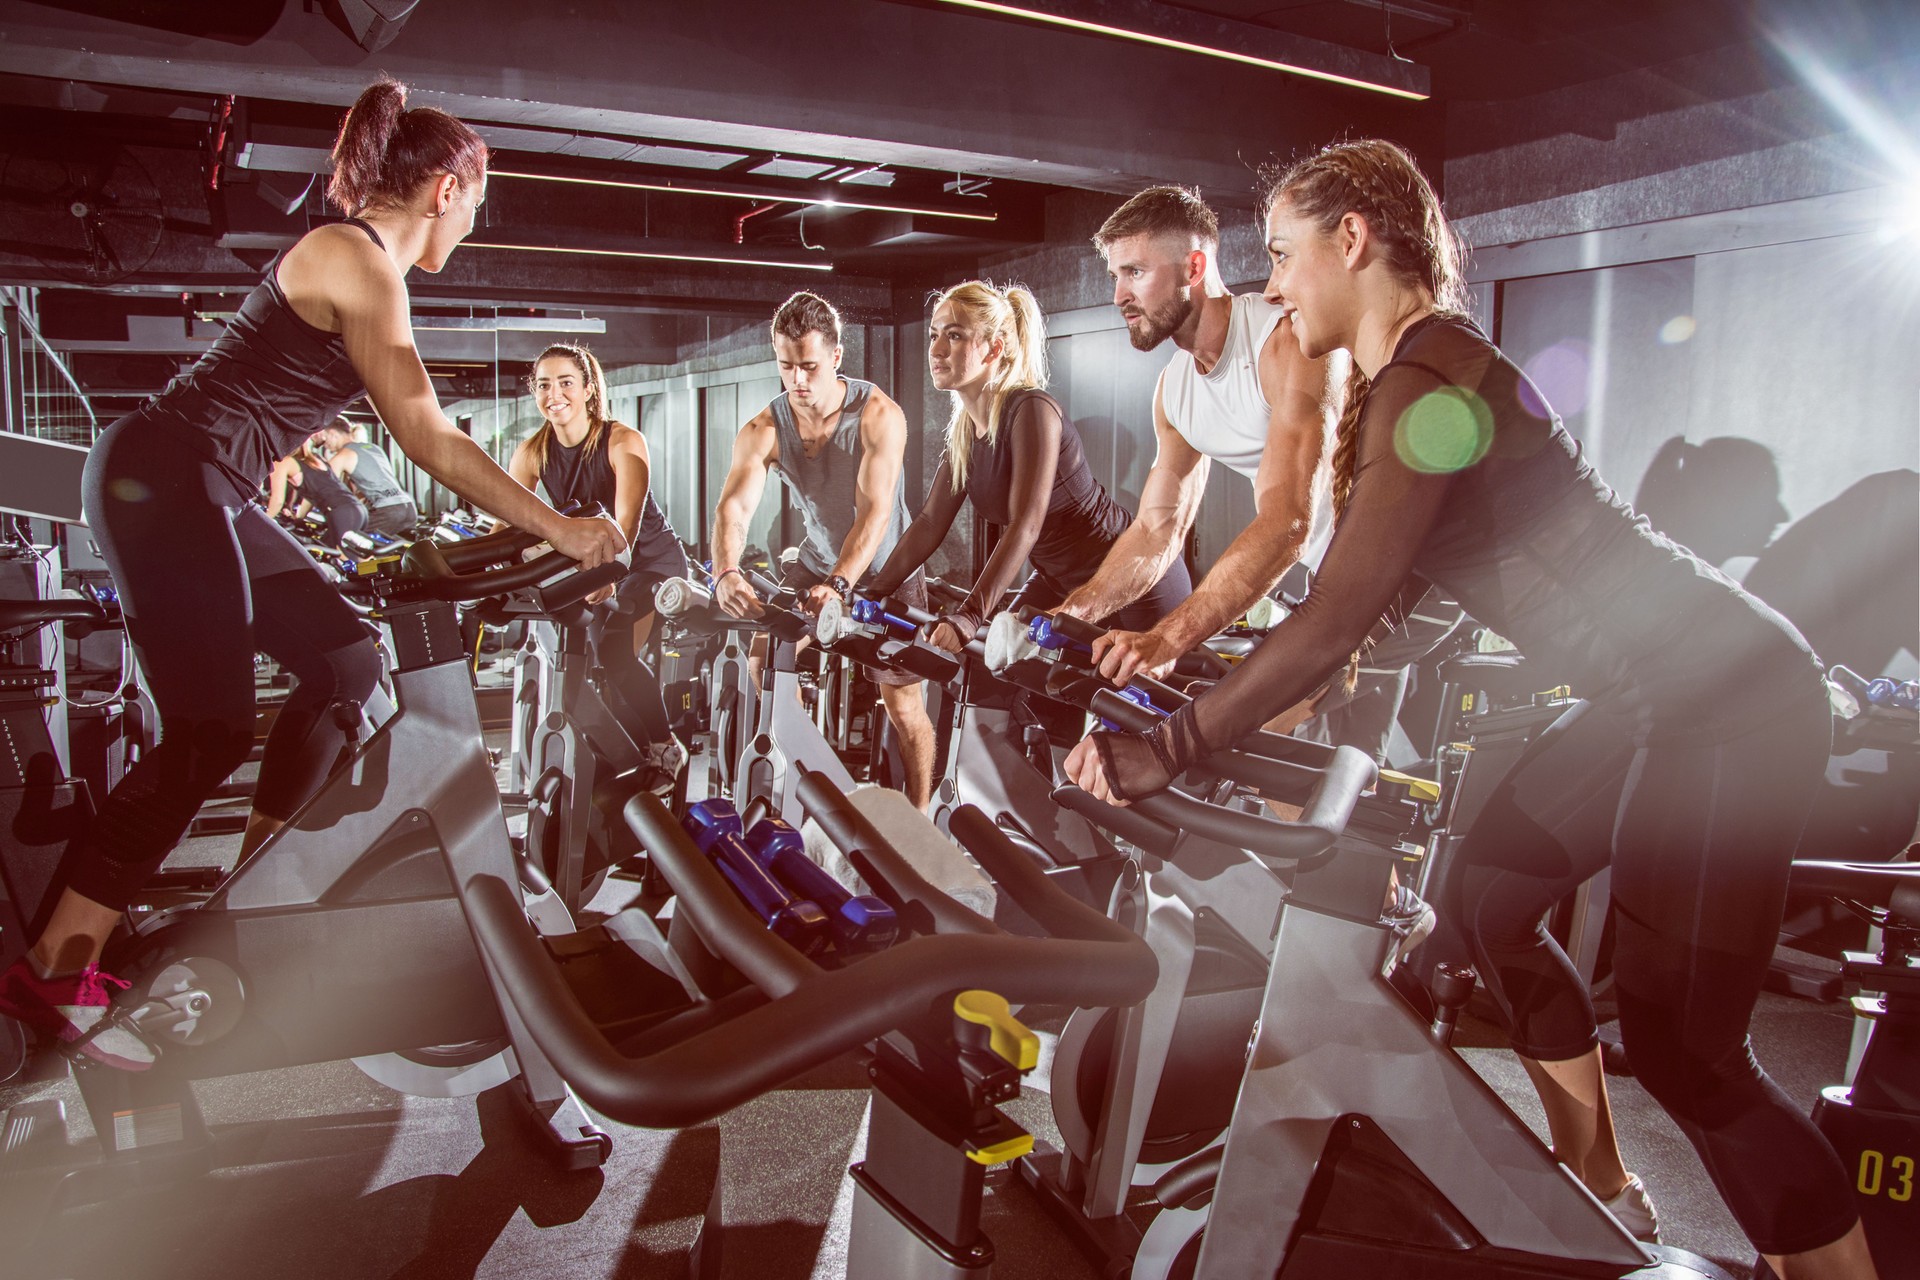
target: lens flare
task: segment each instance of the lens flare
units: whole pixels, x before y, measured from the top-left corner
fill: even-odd
[[[1476,394],[1459,387],[1444,387],[1419,398],[1403,412],[1395,427],[1395,450],[1403,462],[1413,470],[1428,474],[1444,474],[1460,471],[1480,461],[1491,447],[1494,431],[1491,410]]]

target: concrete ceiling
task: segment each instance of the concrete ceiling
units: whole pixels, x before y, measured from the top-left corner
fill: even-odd
[[[407,82],[414,102],[450,109],[489,137],[495,171],[651,184],[657,190],[495,177],[480,231],[439,276],[413,276],[415,306],[480,324],[495,316],[589,317],[603,326],[588,339],[611,364],[671,363],[714,324],[762,316],[796,287],[819,286],[860,319],[890,318],[899,285],[976,271],[981,258],[1045,240],[1048,196],[1066,189],[1123,194],[1155,180],[1195,184],[1223,207],[1249,205],[1255,164],[1343,134],[1379,133],[1406,142],[1437,173],[1446,156],[1446,106],[1567,85],[1747,38],[1727,4],[1612,0],[1209,0],[1177,6],[1146,0],[1034,0],[1037,8],[1112,17],[1116,25],[1189,33],[1258,52],[1276,40],[1366,73],[1409,58],[1435,98],[1419,103],[1186,53],[974,12],[934,0],[665,0],[529,5],[517,0],[295,0],[0,0],[0,283],[40,287],[43,327],[88,386],[107,395],[146,395],[204,346],[274,253],[328,212],[316,181],[341,110],[379,73]],[[423,329],[420,346],[451,394],[474,384],[473,367],[526,359],[550,333]],[[397,17],[383,45],[348,16],[375,10]],[[510,244],[722,260],[529,253]],[[926,212],[850,208],[854,203],[897,204]],[[977,208],[992,222],[937,216]]]

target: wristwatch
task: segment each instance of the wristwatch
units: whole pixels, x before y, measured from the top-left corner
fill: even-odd
[[[850,594],[851,587],[847,580],[841,575],[835,574],[827,578],[825,585],[829,586],[843,600],[847,599]]]

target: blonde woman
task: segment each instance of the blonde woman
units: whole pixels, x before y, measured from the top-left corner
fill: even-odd
[[[1027,289],[972,280],[950,288],[938,297],[930,320],[928,358],[933,384],[951,395],[952,407],[944,456],[925,503],[872,583],[875,593],[886,594],[932,557],[966,503],[1003,533],[965,604],[941,617],[929,631],[931,643],[958,652],[997,610],[1023,560],[1034,567],[1013,605],[1049,610],[1091,577],[1133,517],[1116,504],[1091,473],[1078,430],[1047,391],[1044,321]],[[1183,563],[1176,559],[1154,587],[1110,620],[1113,625],[1136,631],[1150,627],[1189,595],[1192,587]]]

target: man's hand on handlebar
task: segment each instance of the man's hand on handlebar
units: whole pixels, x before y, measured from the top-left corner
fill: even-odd
[[[840,594],[831,586],[821,582],[810,587],[800,594],[798,602],[803,610],[810,615],[817,616],[827,601],[841,599]]]
[[[1123,686],[1137,674],[1157,679],[1170,672],[1182,652],[1156,630],[1141,632],[1112,630],[1093,642],[1092,655],[1101,675],[1109,679],[1117,686]]]
[[[922,629],[922,635],[929,644],[956,655],[962,652],[980,628],[980,624],[964,613],[951,613],[943,615]]]
[[[1082,740],[1070,753],[1065,762],[1065,773],[1072,782],[1103,801],[1124,807],[1135,798],[1155,794],[1169,786],[1174,781],[1145,735],[1095,731]]]
[[[584,518],[562,518],[553,536],[547,540],[553,548],[578,561],[582,569],[591,569],[617,557],[627,546],[626,538],[616,522],[608,516],[593,516]]]
[[[746,619],[762,617],[765,612],[765,607],[743,573],[736,570],[723,573],[714,582],[714,598],[724,612],[733,617]]]

